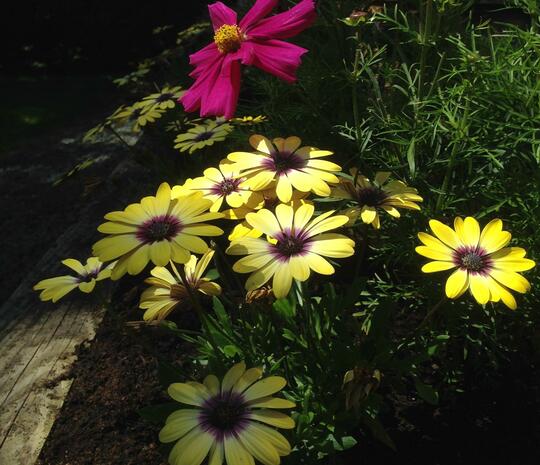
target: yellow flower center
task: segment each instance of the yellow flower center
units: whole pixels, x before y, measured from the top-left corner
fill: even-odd
[[[239,49],[244,36],[240,29],[237,25],[229,25],[225,24],[216,30],[214,36],[214,41],[218,49],[222,53],[226,53],[233,52]]]

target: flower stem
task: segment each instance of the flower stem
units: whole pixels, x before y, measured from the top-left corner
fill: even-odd
[[[214,350],[218,359],[222,361],[221,353],[219,347],[214,338],[207,318],[200,301],[198,297],[190,285],[186,277],[185,271],[183,266],[179,266],[178,269],[179,274],[199,318],[203,327],[203,330],[210,344]]]
[[[443,304],[447,301],[447,297],[443,296],[427,313],[423,320],[422,321],[418,326],[415,331],[415,333],[424,328],[430,321],[433,316]]]
[[[359,136],[359,129],[361,125],[360,117],[360,113],[358,103],[357,83],[358,79],[358,68],[360,61],[361,52],[360,47],[360,33],[358,30],[356,33],[356,45],[352,76],[353,80],[352,93],[352,106],[355,129],[355,138],[358,152],[358,156],[360,156],[362,149],[362,145]]]

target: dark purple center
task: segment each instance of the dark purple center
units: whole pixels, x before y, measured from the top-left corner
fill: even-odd
[[[373,207],[380,205],[387,197],[387,195],[382,189],[375,187],[367,187],[361,189],[357,191],[357,198],[358,202],[362,205]]]
[[[281,152],[275,151],[270,154],[270,158],[266,158],[263,163],[263,166],[279,174],[286,174],[292,170],[297,170],[305,167],[306,163],[304,159],[298,155],[287,151]]]
[[[218,439],[222,439],[224,435],[237,434],[245,427],[249,416],[249,411],[245,399],[241,394],[231,393],[221,393],[209,399],[203,404],[199,419],[202,428],[214,435]]]
[[[475,247],[463,247],[455,251],[454,256],[454,263],[462,269],[475,274],[485,274],[492,268],[492,262],[485,250]]]
[[[169,241],[180,232],[182,226],[179,220],[175,217],[168,215],[163,215],[152,218],[139,226],[136,235],[139,240],[144,243],[152,243],[165,240]]]
[[[172,99],[175,96],[171,93],[164,93],[160,95],[155,99],[155,102],[159,103],[167,101]]]
[[[98,269],[94,270],[86,274],[80,275],[79,275],[77,279],[79,283],[92,281],[92,279],[96,279],[98,275],[100,270]]]
[[[137,119],[142,113],[142,109],[140,108],[136,108],[131,114],[129,118],[132,121]]]
[[[275,257],[281,260],[286,260],[291,257],[297,255],[301,255],[307,251],[309,247],[308,240],[304,237],[302,233],[298,234],[290,232],[282,232],[276,237],[277,243],[273,247]]]
[[[213,188],[214,193],[225,196],[237,191],[239,185],[241,181],[240,179],[226,178],[222,181]]]
[[[214,132],[208,131],[200,133],[193,139],[198,142],[207,140],[211,138]]]

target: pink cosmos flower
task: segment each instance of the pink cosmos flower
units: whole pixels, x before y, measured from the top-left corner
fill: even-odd
[[[236,12],[219,1],[208,6],[214,30],[214,42],[190,56],[190,62],[195,68],[189,75],[195,79],[194,83],[180,99],[186,112],[200,110],[200,116],[216,115],[231,118],[235,114],[240,86],[240,65],[253,65],[290,83],[295,82],[297,69],[301,62],[301,56],[308,51],[304,48],[282,41],[294,36],[312,24],[316,17],[314,0],[302,0],[290,10],[272,16],[266,17],[276,6],[279,0],[256,0],[255,4],[238,23]]]

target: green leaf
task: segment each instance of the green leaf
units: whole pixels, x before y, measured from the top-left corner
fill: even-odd
[[[439,400],[439,396],[437,391],[433,387],[433,386],[422,383],[419,379],[415,379],[415,386],[418,393],[421,398],[426,402],[432,405],[438,405]]]
[[[413,137],[409,145],[407,152],[407,161],[408,163],[411,176],[414,177],[415,172],[416,168],[415,159],[415,138]]]
[[[233,358],[236,354],[240,355],[242,354],[242,350],[236,346],[234,345],[228,344],[230,345],[225,345],[222,349],[224,353],[228,358]]]
[[[332,443],[334,450],[339,451],[343,451],[351,448],[355,446],[357,443],[356,439],[351,436],[348,436],[342,437],[338,439],[332,434],[328,435]]]

